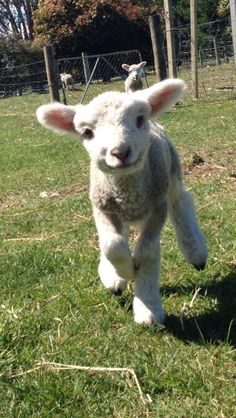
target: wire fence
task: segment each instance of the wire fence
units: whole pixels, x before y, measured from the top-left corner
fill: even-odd
[[[124,80],[128,74],[122,67],[122,63],[139,63],[142,59],[140,52],[137,50],[132,50],[130,51],[126,51],[106,54],[94,55],[88,55],[84,53],[81,57],[71,58],[63,58],[57,60],[57,70],[60,78],[60,74],[70,74],[73,78],[73,83],[70,83],[68,86],[64,85],[62,91],[63,99],[65,103],[74,99],[73,90],[77,92],[76,97],[77,101],[82,102],[90,100],[91,98],[100,93],[107,90],[124,90]]]
[[[86,102],[101,92],[108,90],[117,90],[124,91],[124,80],[128,74],[122,68],[123,63],[132,64],[140,62],[143,58],[138,50],[133,50],[107,54],[91,55],[82,54],[80,57],[56,59],[57,80],[59,85],[61,99],[64,103],[73,104],[80,102]],[[199,35],[198,50],[198,65],[199,97],[211,100],[214,95],[224,100],[236,96],[236,75],[230,26],[228,18],[202,25]],[[0,69],[0,99],[14,95],[20,95],[33,92],[42,93],[48,92],[47,78],[44,60],[15,67],[8,65]],[[178,76],[182,78],[191,86],[191,49],[190,26],[173,28],[175,35],[176,63]],[[151,85],[157,81],[154,71],[152,59],[145,66],[146,73],[143,86]],[[60,74],[71,74],[73,82],[67,85],[61,82]],[[168,68],[166,45],[163,45]],[[225,30],[221,31],[224,24]]]
[[[12,66],[9,64],[3,68],[0,69],[0,97],[2,98],[14,95],[22,95],[23,93],[34,92],[42,93],[48,91],[47,80],[45,65],[44,59],[30,64],[26,63],[19,66]]]
[[[224,18],[220,18],[210,22],[198,25],[198,85],[199,97],[211,100],[214,96],[224,99],[235,97],[236,89],[236,69],[233,54],[232,34],[230,16]],[[186,25],[172,28],[175,41],[176,58],[175,65],[176,63],[178,77],[183,78],[190,86],[192,82],[191,77],[191,30],[190,23]],[[166,63],[168,68],[166,44],[164,45],[165,51]]]
[[[141,55],[139,51],[135,50],[126,51],[107,54],[93,55],[82,54],[82,57],[67,58],[63,58],[56,60],[56,68],[58,84],[61,90],[61,94],[64,101],[68,101],[69,92],[73,91],[77,93],[76,95],[77,101],[83,101],[87,95],[89,97],[96,95],[108,84],[112,87],[112,83],[116,82],[116,88],[123,90],[123,82],[127,73],[122,68],[122,63],[138,63],[141,59]],[[32,63],[16,66],[7,66],[0,70],[0,99],[14,95],[20,95],[32,92],[40,93],[44,93],[48,92],[48,84],[45,64],[44,60]],[[67,86],[61,80],[61,74],[70,74],[74,82]]]

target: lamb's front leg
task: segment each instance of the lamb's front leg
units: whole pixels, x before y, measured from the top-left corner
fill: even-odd
[[[135,286],[135,292],[133,304],[134,318],[137,323],[145,325],[158,324],[163,323],[165,317],[160,295],[159,285],[160,263],[160,233],[166,217],[166,207],[164,204],[163,207],[159,209],[159,213],[156,214],[146,222],[137,242],[134,251],[134,261],[136,269]]]
[[[119,294],[126,288],[128,279],[134,279],[134,266],[132,256],[128,244],[128,232],[120,220],[116,215],[104,213],[95,209],[94,214],[96,224],[99,237],[99,241],[101,253],[101,256],[98,270],[101,281],[108,290],[114,294]]]

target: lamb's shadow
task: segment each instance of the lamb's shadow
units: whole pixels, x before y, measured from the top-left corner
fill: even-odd
[[[219,343],[221,340],[227,342],[236,347],[236,270],[220,280],[213,280],[208,286],[200,286],[200,290],[199,295],[206,295],[216,301],[217,309],[213,308],[200,315],[187,315],[183,310],[183,315],[179,316],[171,315],[167,316],[165,323],[165,328],[176,337],[184,341],[194,341],[200,343],[204,343],[208,342]],[[194,287],[174,287],[162,286],[162,294],[166,295],[175,294],[188,293],[190,294],[194,292]]]

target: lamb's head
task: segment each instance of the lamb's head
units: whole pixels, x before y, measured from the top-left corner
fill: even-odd
[[[146,61],[143,61],[138,64],[134,64],[130,65],[126,64],[122,64],[122,68],[126,70],[129,74],[129,77],[134,80],[139,80],[144,75],[144,71],[143,68],[145,67],[146,63]]]
[[[37,111],[37,118],[41,124],[55,131],[62,131],[79,135],[93,163],[97,168],[106,173],[111,173],[115,175],[125,175],[137,172],[143,168],[150,145],[150,140],[149,119],[154,116],[167,110],[180,99],[185,89],[185,85],[183,81],[176,79],[170,79],[159,83],[147,89],[138,91],[131,95],[125,93],[115,92],[109,92],[101,94],[86,105],[68,106],[56,103],[41,106]]]

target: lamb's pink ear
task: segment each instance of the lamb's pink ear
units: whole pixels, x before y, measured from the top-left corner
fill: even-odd
[[[44,126],[54,131],[60,131],[68,133],[76,133],[74,126],[73,120],[75,115],[76,110],[76,106],[68,106],[55,102],[57,103],[53,103],[41,106],[37,109],[36,114],[38,121]]]
[[[136,93],[148,100],[149,104],[151,108],[151,116],[154,116],[158,114],[161,114],[167,111],[181,98],[184,93],[186,89],[186,85],[183,80],[177,79],[167,79],[160,82],[146,89]]]
[[[123,65],[122,63],[122,68],[126,70],[127,71],[129,71],[130,65],[124,63]]]
[[[146,67],[144,66],[148,63],[145,61],[140,62],[138,65],[140,68]]]

